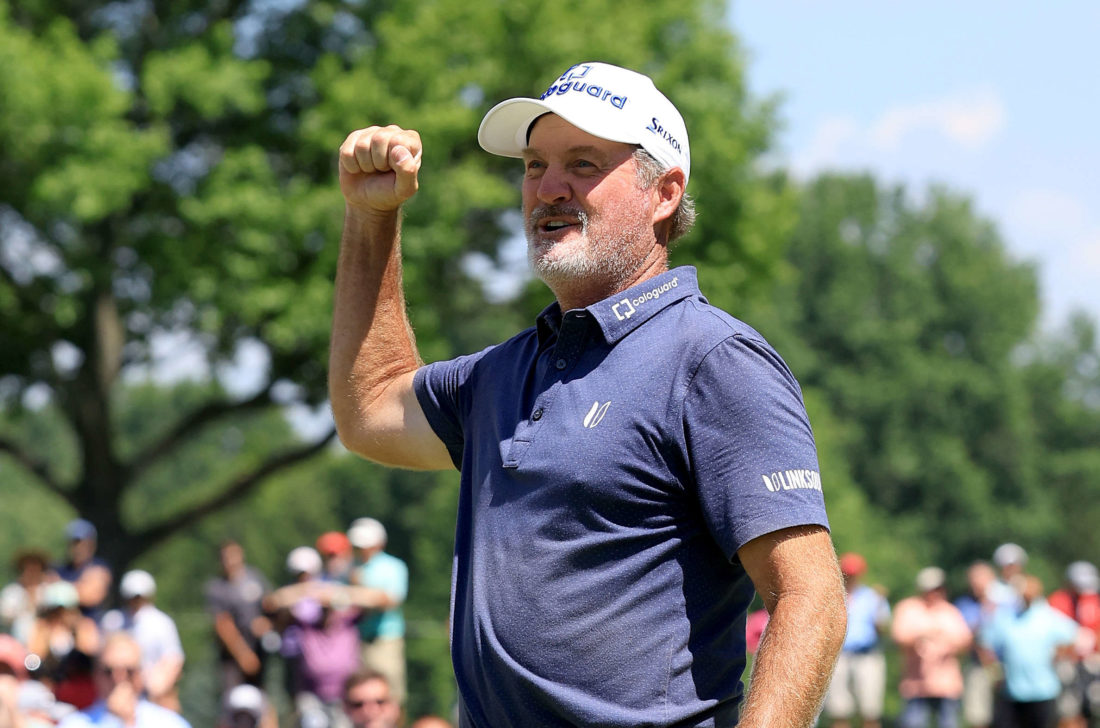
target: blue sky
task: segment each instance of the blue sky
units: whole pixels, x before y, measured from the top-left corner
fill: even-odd
[[[904,183],[916,193],[937,181],[973,197],[979,213],[995,221],[1013,257],[1039,264],[1044,326],[1058,326],[1073,308],[1083,308],[1100,321],[1100,3],[1083,0],[1043,3],[973,1],[904,3],[845,0],[758,0],[732,3],[730,20],[749,56],[748,80],[756,96],[780,93],[783,129],[778,138],[778,160],[802,178],[824,169],[869,170],[885,181]]]

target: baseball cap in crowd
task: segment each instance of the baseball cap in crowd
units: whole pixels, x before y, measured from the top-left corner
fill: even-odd
[[[78,606],[79,596],[75,585],[67,581],[56,581],[46,585],[43,590],[39,605],[45,609],[50,609],[60,607],[68,608]]]
[[[336,531],[331,531],[322,534],[317,540],[316,545],[316,550],[321,554],[326,556],[333,555],[341,555],[350,553],[351,549],[351,545],[347,536],[343,533]]]
[[[846,576],[858,576],[864,574],[867,568],[866,560],[860,554],[850,552],[842,555],[839,561],[842,574]]]
[[[946,579],[946,573],[939,567],[932,566],[921,569],[918,573],[915,580],[915,584],[918,590],[923,593],[938,589],[944,586]]]
[[[640,145],[667,169],[680,166],[685,176],[685,186],[690,173],[690,155],[687,130],[681,114],[668,98],[658,90],[650,78],[637,72],[602,62],[585,62],[570,67],[538,98],[514,98],[503,101],[492,108],[482,120],[478,133],[478,141],[485,150],[496,155],[519,158],[528,144],[529,127],[538,117],[546,113],[553,113],[589,134],[611,141]]]
[[[8,671],[18,679],[24,679],[26,675],[26,664],[27,652],[24,646],[15,638],[6,634],[0,634],[0,667],[6,667]]]
[[[155,594],[156,588],[155,580],[149,572],[142,570],[131,570],[124,574],[120,582],[119,592],[122,598],[128,600],[137,597],[151,598]]]
[[[296,574],[304,574],[317,575],[322,570],[322,560],[319,553],[311,547],[307,546],[300,546],[290,551],[287,557],[286,563],[286,567],[289,572]]]
[[[1017,565],[1022,566],[1026,565],[1028,558],[1026,551],[1020,546],[1014,543],[1004,543],[995,550],[992,557],[995,564],[999,567],[1004,567],[1010,565]]]
[[[1100,591],[1100,575],[1095,565],[1086,561],[1075,561],[1068,565],[1065,573],[1067,581],[1080,593],[1088,593],[1093,594]]]
[[[49,720],[56,722],[61,721],[67,715],[76,711],[75,707],[67,703],[59,701],[51,690],[42,683],[36,680],[27,680],[20,685],[17,700],[18,709],[25,717],[37,713],[47,716]],[[26,725],[32,725],[29,721]],[[36,721],[33,725],[39,725]]]
[[[351,544],[357,548],[368,549],[385,544],[387,540],[387,532],[382,523],[373,518],[364,517],[355,520],[351,525],[347,534]]]
[[[66,538],[70,541],[96,539],[97,535],[96,527],[90,521],[83,519],[74,519],[68,523],[65,529]]]
[[[265,705],[265,701],[262,693],[257,687],[247,684],[242,684],[235,687],[228,692],[225,699],[224,709],[227,714],[231,715],[235,713],[242,712],[249,714],[257,721],[262,720]]]

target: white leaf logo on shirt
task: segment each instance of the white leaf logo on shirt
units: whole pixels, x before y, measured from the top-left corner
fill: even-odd
[[[590,429],[596,427],[604,417],[611,403],[610,400],[602,405],[597,401],[595,401],[585,417],[583,421],[583,426]]]

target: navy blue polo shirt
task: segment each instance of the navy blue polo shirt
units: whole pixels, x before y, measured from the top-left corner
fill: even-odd
[[[763,534],[800,524],[827,524],[814,443],[798,384],[781,358],[755,330],[709,304],[699,291],[694,268],[682,266],[603,301],[562,314],[556,303],[540,314],[536,326],[479,353],[422,367],[413,384],[422,409],[461,472],[452,597],[452,655],[463,704],[461,726],[732,726],[737,722],[745,657],[745,613],[755,590],[736,556],[740,546]]]

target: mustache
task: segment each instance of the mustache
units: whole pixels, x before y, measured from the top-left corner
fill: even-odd
[[[527,230],[534,232],[537,228],[539,220],[548,217],[574,217],[581,223],[582,227],[587,227],[588,221],[588,215],[581,207],[574,205],[541,205],[532,209],[527,218]]]

